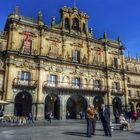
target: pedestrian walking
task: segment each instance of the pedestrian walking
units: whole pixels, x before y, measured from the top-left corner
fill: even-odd
[[[28,117],[28,123],[31,124],[32,123],[33,125],[34,122],[32,113],[29,113],[27,119]]]
[[[132,117],[135,123],[137,119],[137,111],[136,110],[132,112]]]
[[[52,112],[48,112],[48,113],[47,117],[49,122],[51,123],[52,117]]]
[[[120,115],[118,111],[119,110],[116,110],[115,115],[115,123],[118,124],[119,123],[119,119]]]
[[[112,136],[110,125],[110,113],[108,108],[106,108],[104,104],[101,104],[101,106],[99,110],[99,116],[102,123],[105,135],[106,136]]]

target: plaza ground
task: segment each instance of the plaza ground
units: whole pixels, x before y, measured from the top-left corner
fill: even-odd
[[[86,121],[84,120],[65,120],[67,121],[61,120],[53,120],[51,124],[50,123],[46,121],[42,122],[35,122],[35,124],[34,125],[18,126],[9,126],[11,125],[5,126],[0,126],[0,140],[86,140],[90,139],[99,140],[106,140],[110,139],[115,140],[139,140],[140,138],[140,121],[132,124],[133,131],[129,132],[128,131],[114,130],[113,132],[113,136],[111,137],[104,136],[104,132],[103,132],[101,123],[99,122],[97,122],[96,133],[96,135],[89,138],[86,137]]]

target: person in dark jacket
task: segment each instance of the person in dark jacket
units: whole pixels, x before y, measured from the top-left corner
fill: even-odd
[[[102,123],[105,134],[105,136],[112,136],[111,132],[110,123],[110,113],[108,108],[106,108],[104,104],[101,104],[101,106],[99,112],[99,116]]]

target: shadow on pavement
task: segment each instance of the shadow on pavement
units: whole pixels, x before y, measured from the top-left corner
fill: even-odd
[[[71,135],[84,137],[87,137],[86,133],[82,132],[65,132],[62,134]],[[96,137],[97,135],[100,136],[105,136],[100,134],[95,134]]]
[[[140,132],[131,132],[134,134],[140,134]]]

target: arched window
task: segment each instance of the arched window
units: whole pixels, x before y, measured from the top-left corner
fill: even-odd
[[[69,21],[69,19],[67,18],[65,18],[65,29],[67,29],[68,30],[70,26]]]
[[[73,21],[73,25],[72,26],[73,30],[77,30],[78,32],[79,28],[79,20],[76,18],[74,18]]]

